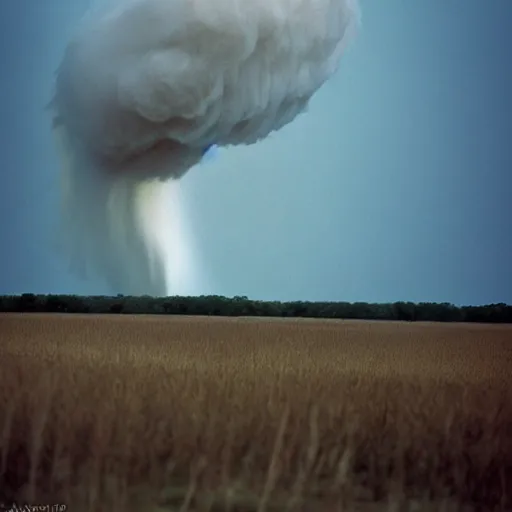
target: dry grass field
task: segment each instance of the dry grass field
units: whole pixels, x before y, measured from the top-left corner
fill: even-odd
[[[504,511],[512,509],[512,326],[354,321],[238,319],[187,317],[0,314],[0,492],[4,500],[42,504],[67,504],[67,511],[230,512],[267,512]]]

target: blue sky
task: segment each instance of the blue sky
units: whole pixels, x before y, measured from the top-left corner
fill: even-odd
[[[205,273],[210,277],[202,292],[280,300],[415,301],[448,301],[457,304],[512,303],[512,240],[510,226],[512,207],[512,55],[512,2],[508,0],[362,0],[363,28],[335,76],[314,98],[306,115],[265,141],[253,146],[222,150],[208,162],[192,170],[183,180],[190,220]],[[71,275],[52,247],[58,211],[58,165],[50,134],[50,119],[43,109],[50,97],[53,77],[68,35],[86,6],[87,0],[4,0],[0,3],[1,133],[0,170],[0,293],[109,293],[102,283],[81,281]]]

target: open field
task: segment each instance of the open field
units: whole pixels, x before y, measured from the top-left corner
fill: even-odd
[[[0,494],[4,499],[42,503],[67,503],[69,511],[130,511],[331,512],[512,510],[512,326],[497,325],[336,321],[110,315],[4,314],[0,316]]]

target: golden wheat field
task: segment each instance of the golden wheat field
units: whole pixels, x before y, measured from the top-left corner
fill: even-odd
[[[290,320],[112,315],[2,314],[0,318],[0,500],[46,505],[67,504],[67,511],[230,512],[274,512],[501,511],[512,510],[512,326],[354,321]]]

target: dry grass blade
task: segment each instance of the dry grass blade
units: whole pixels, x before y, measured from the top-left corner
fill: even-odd
[[[293,320],[235,319],[192,317],[33,315],[2,315],[0,345],[0,500],[64,503],[77,512],[376,512],[391,511],[446,512],[512,511],[512,393],[510,365],[512,358],[512,326],[495,325]]]

